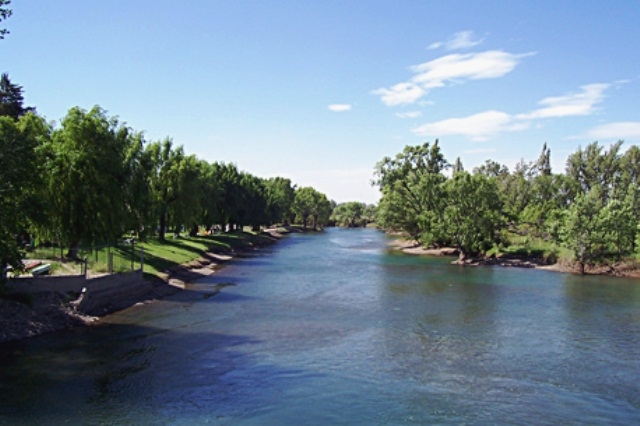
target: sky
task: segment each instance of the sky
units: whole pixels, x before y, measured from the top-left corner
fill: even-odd
[[[0,24],[11,32],[0,43],[0,71],[8,73],[11,81],[23,87],[26,106],[33,106],[48,120],[58,124],[73,106],[88,110],[97,105],[152,142],[169,138],[188,153],[208,162],[234,163],[241,170],[263,178],[278,176],[290,178],[298,187],[312,186],[337,202],[357,201],[376,204],[381,194],[371,183],[375,164],[402,151],[405,146],[438,141],[446,160],[453,163],[458,156],[468,171],[490,159],[512,168],[520,161],[536,161],[545,142],[551,150],[553,172],[563,173],[568,155],[596,140],[605,148],[622,139],[624,149],[640,143],[640,2],[635,0],[478,1],[356,0],[281,0],[277,1],[155,0],[11,0],[12,16]]]

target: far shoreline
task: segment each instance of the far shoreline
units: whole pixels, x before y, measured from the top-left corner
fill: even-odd
[[[392,250],[410,255],[432,257],[456,257],[450,264],[465,266],[492,266],[533,269],[577,275],[581,275],[578,268],[567,262],[557,262],[553,264],[546,264],[537,258],[521,256],[489,257],[475,257],[461,262],[457,258],[459,253],[457,249],[449,247],[437,248],[427,248],[414,241],[408,240],[398,236],[393,236],[387,246]],[[634,262],[622,262],[612,265],[587,266],[583,275],[616,277],[640,279],[640,266]]]

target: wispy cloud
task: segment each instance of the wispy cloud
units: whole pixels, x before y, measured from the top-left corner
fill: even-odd
[[[615,122],[611,123],[600,125],[589,130],[586,134],[587,137],[596,140],[609,139],[632,140],[640,140],[640,122]]]
[[[554,97],[549,97],[542,100],[537,104],[544,106],[529,113],[518,116],[519,119],[534,119],[543,118],[588,115],[592,114],[595,110],[595,106],[603,100],[605,90],[609,88],[611,84],[589,84],[581,87],[581,92]]]
[[[411,130],[417,135],[424,136],[440,137],[444,135],[463,135],[474,141],[482,141],[501,133],[520,131],[530,128],[537,120],[573,116],[581,116],[593,114],[596,110],[596,106],[604,99],[604,91],[611,86],[607,84],[589,84],[581,87],[581,91],[577,93],[543,99],[538,104],[544,106],[530,112],[512,115],[501,111],[491,110],[464,117],[447,119],[423,124]],[[622,138],[626,137],[633,138],[640,137],[640,122],[623,122],[600,126],[591,130],[588,136],[606,138],[613,137]]]
[[[399,83],[389,88],[380,88],[371,92],[374,94],[380,96],[383,103],[388,106],[392,106],[404,104],[410,104],[415,102],[427,93],[422,88],[415,84],[408,82],[404,83]]]
[[[414,75],[409,81],[399,83],[389,88],[380,88],[371,92],[380,96],[383,103],[389,106],[414,103],[427,94],[429,90],[447,85],[463,83],[468,80],[488,79],[501,77],[511,72],[520,62],[522,58],[532,55],[532,53],[522,54],[517,54],[496,50],[465,54],[450,54],[431,61],[409,67]]]
[[[424,124],[411,130],[416,134],[422,136],[461,135],[469,137],[472,141],[484,141],[495,134],[512,131],[523,130],[529,126],[525,123],[519,122],[510,115],[499,111],[491,110],[460,118],[452,118]]]
[[[443,41],[435,42],[428,46],[428,49],[437,49],[442,47],[448,50],[453,50],[470,48],[480,44],[483,42],[483,39],[479,39],[475,37],[473,31],[462,31],[456,33],[444,42]]]
[[[404,119],[408,119],[417,118],[423,115],[421,111],[409,111],[411,112],[398,113],[394,114],[398,117]]]
[[[348,111],[352,109],[352,105],[350,104],[330,104],[332,105],[328,105],[328,109],[335,112],[343,112]]]

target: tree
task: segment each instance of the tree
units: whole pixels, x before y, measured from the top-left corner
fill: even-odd
[[[37,159],[35,155],[37,146],[41,142],[33,128],[38,118],[30,116],[24,118],[23,123],[18,123],[8,117],[0,117],[0,280],[4,280],[4,272],[7,264],[19,269],[22,257],[20,236],[25,230],[29,223],[30,215],[35,213],[33,201],[39,175]]]
[[[259,226],[268,222],[267,211],[267,199],[266,190],[262,179],[245,172],[240,175],[240,200],[238,212],[238,220],[241,230],[244,225],[250,225],[255,232],[261,227]]]
[[[190,227],[190,234],[194,236],[198,231],[198,222],[201,218],[202,214],[203,196],[205,186],[203,180],[203,162],[194,155],[185,156],[180,154],[172,165],[171,175],[172,179],[172,198],[165,208],[168,215],[168,222],[178,234],[183,227]]]
[[[11,2],[11,0],[0,0],[0,22],[7,19],[8,18],[12,15],[12,10],[5,7],[3,6],[8,6]],[[0,29],[0,40],[5,38],[5,36],[10,32],[6,29]]]
[[[214,166],[215,174],[220,190],[220,202],[218,206],[219,222],[223,229],[230,228],[239,222],[239,211],[241,202],[240,195],[240,182],[241,178],[240,173],[234,164],[216,163]]]
[[[291,210],[295,197],[295,192],[296,190],[290,179],[279,177],[275,177],[265,181],[265,185],[267,200],[267,206],[269,217],[271,223],[281,222],[285,224],[289,224],[291,217]]]
[[[127,147],[125,155],[126,183],[123,188],[125,203],[125,208],[127,212],[126,229],[136,232],[139,238],[145,239],[149,229],[153,228],[154,222],[156,223],[156,215],[154,214],[153,205],[149,183],[153,167],[150,155],[146,149],[146,142],[142,133],[138,132],[131,136],[131,142]]]
[[[337,225],[348,227],[350,228],[362,226],[366,226],[368,220],[365,216],[367,205],[364,203],[352,201],[349,202],[338,204],[333,211],[331,216],[331,220],[335,221]]]
[[[222,196],[222,188],[218,177],[216,173],[216,165],[203,162],[201,164],[200,188],[201,194],[199,223],[203,225],[207,231],[211,231],[214,225],[220,216],[220,207]],[[191,233],[193,236],[193,228]]]
[[[457,157],[452,170],[452,174],[455,174],[464,171],[464,168],[461,160],[460,157]]]
[[[402,153],[397,154],[395,158],[386,157],[376,165],[374,184],[380,187],[382,196],[379,207],[379,223],[386,228],[407,232],[412,238],[425,244],[438,244],[440,237],[444,197],[442,191],[442,183],[446,181],[443,171],[449,166],[441,152],[437,140],[434,144],[426,143],[416,146],[406,146]]]
[[[76,258],[80,243],[91,245],[110,241],[122,233],[126,224],[125,194],[123,190],[127,182],[127,171],[125,165],[127,147],[130,142],[130,129],[119,124],[117,118],[109,118],[104,110],[97,106],[88,111],[73,107],[62,121],[62,128],[54,131],[50,142],[47,147],[48,160],[46,166],[47,187],[54,229],[60,241],[69,245],[68,257]]]
[[[619,152],[623,141],[619,141],[612,145],[608,151],[603,152],[602,147],[596,142],[590,144],[583,150],[581,148],[576,152],[568,157],[566,169],[566,175],[576,183],[576,190],[587,194],[594,186],[599,186],[603,202],[607,202],[606,201],[620,183],[621,172],[620,165],[621,165]]]
[[[319,192],[311,187],[303,187],[296,190],[294,201],[292,206],[292,210],[303,224],[303,229],[307,228],[309,218],[313,218],[313,227],[314,229],[327,223],[330,217],[333,207],[332,203],[328,200],[325,194]]]
[[[3,73],[0,78],[0,116],[7,116],[16,120],[21,116],[29,112],[33,112],[36,110],[32,107],[23,107],[23,102],[22,87],[11,82],[7,73]]]
[[[180,146],[174,149],[172,140],[168,138],[161,142],[154,142],[147,146],[146,153],[151,163],[151,172],[148,177],[152,203],[152,208],[158,219],[157,223],[159,239],[164,242],[167,229],[167,220],[170,205],[178,200],[179,176],[179,166],[184,156],[183,148]]]
[[[459,251],[461,260],[465,259],[466,256],[483,252],[490,248],[499,241],[499,231],[501,227],[501,203],[495,179],[478,174],[472,175],[466,172],[459,172],[446,182],[447,205],[444,211],[444,219],[446,231],[451,241]]]
[[[579,193],[566,213],[566,217],[563,232],[563,239],[566,246],[572,250],[575,260],[578,262],[581,274],[585,272],[585,267],[601,256],[605,243],[605,228],[599,212],[603,209],[602,190],[600,186],[594,186],[592,190],[586,193]]]
[[[540,175],[549,176],[551,175],[550,154],[550,150],[547,146],[546,141],[543,146],[542,151],[536,165],[537,170]]]
[[[296,190],[292,210],[301,221],[304,229],[306,229],[309,218],[314,210],[316,199],[316,191],[311,187],[303,187]]]

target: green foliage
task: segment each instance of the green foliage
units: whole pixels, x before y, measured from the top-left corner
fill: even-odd
[[[8,18],[12,15],[12,10],[8,8],[4,6],[8,6],[11,2],[11,0],[0,0],[0,22]],[[9,32],[7,29],[0,29],[0,40],[4,38]]]
[[[22,254],[20,250],[21,236],[32,221],[40,217],[40,204],[37,196],[41,176],[39,172],[39,159],[36,153],[42,142],[41,137],[47,138],[48,128],[36,117],[31,113],[15,121],[9,117],[0,117],[0,273],[8,264],[18,269],[21,264]]]
[[[15,84],[10,81],[8,74],[4,73],[0,76],[0,116],[7,116],[12,118],[15,120],[29,112],[34,112],[34,108],[30,107],[23,107],[23,101],[24,99],[22,94],[23,90],[21,86]]]
[[[336,223],[337,225],[347,227],[360,227],[365,226],[370,222],[370,218],[367,215],[367,204],[353,201],[339,204],[335,207],[331,215],[330,220]]]
[[[519,162],[513,172],[497,162],[488,160],[471,174],[464,172],[461,161],[457,159],[451,177],[445,177],[441,172],[447,161],[439,154],[437,143],[407,148],[393,159],[386,157],[376,167],[376,184],[380,186],[383,196],[378,209],[378,224],[388,229],[405,232],[423,244],[437,246],[446,244],[458,247],[463,255],[501,252],[554,259],[566,252],[584,269],[589,264],[621,260],[638,254],[640,211],[640,148],[632,146],[624,154],[620,153],[621,141],[605,150],[595,142],[568,157],[566,174],[553,174],[550,165],[550,151],[545,143],[537,162]],[[521,239],[543,241],[540,251],[533,250],[530,244],[508,246],[508,240],[517,241]]]
[[[46,149],[47,158],[45,166],[46,185],[52,225],[52,233],[60,241],[70,246],[69,257],[76,257],[75,251],[80,243],[91,245],[112,240],[123,232],[126,221],[126,200],[122,189],[127,184],[126,151],[130,142],[130,129],[119,124],[116,118],[108,118],[105,111],[95,106],[91,111],[85,111],[79,108],[72,108],[62,122],[62,127],[54,131]]]
[[[483,253],[499,241],[499,231],[501,223],[501,212],[502,204],[498,193],[498,189],[495,179],[479,174],[471,175],[465,172],[458,172],[445,185],[447,200],[444,217],[445,228],[442,232],[448,236],[461,253],[461,257],[471,254]]]
[[[328,223],[333,209],[333,205],[327,198],[325,194],[319,192],[311,187],[303,187],[296,190],[292,210],[298,220],[303,224],[303,228],[307,229],[309,218],[313,219],[313,230],[323,226]]]
[[[292,207],[294,202],[296,189],[290,179],[278,177],[268,179],[264,182],[265,186],[267,201],[267,207],[270,223],[280,223],[289,224],[292,219]]]
[[[417,146],[408,146],[394,158],[386,157],[376,165],[375,174],[377,178],[374,183],[379,186],[382,193],[382,198],[379,205],[378,220],[380,225],[389,229],[406,232],[417,240],[427,235],[431,235],[437,240],[437,231],[442,221],[442,213],[444,209],[444,202],[442,183],[446,181],[443,171],[449,166],[444,158],[437,141],[432,145],[428,143]]]

